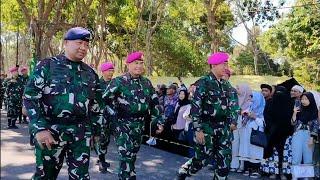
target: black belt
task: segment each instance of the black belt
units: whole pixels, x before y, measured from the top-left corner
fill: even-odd
[[[53,124],[69,125],[73,125],[82,124],[88,121],[88,118],[84,116],[82,117],[62,117],[64,118],[58,117],[51,117],[48,121]]]

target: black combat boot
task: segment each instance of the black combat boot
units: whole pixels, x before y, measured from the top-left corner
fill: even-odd
[[[13,119],[12,122],[12,128],[15,129],[19,129],[16,125],[16,119]]]

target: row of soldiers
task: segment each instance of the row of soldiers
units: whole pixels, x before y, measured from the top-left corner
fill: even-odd
[[[20,123],[24,122],[22,123],[27,123],[26,117],[22,113],[22,101],[23,91],[27,82],[29,77],[28,74],[28,69],[25,67],[20,68],[16,67],[13,67],[9,69],[10,77],[6,78],[4,74],[1,74],[0,84],[1,86],[0,92],[0,96],[1,110],[2,108],[2,104],[4,101],[5,109],[7,110],[8,124],[8,128],[11,129],[17,129],[16,122],[19,118],[19,123]],[[19,71],[20,69],[20,73],[19,75]]]
[[[135,165],[136,157],[141,145],[146,118],[150,118],[157,135],[163,131],[164,120],[158,98],[150,80],[144,77],[144,60],[142,52],[133,52],[127,56],[126,63],[128,71],[122,75],[112,79],[114,67],[111,63],[105,63],[100,67],[103,74],[103,79],[99,79],[95,71],[81,60],[87,55],[91,35],[89,31],[79,26],[68,30],[64,37],[64,54],[44,59],[37,64],[25,88],[23,98],[23,104],[30,120],[29,127],[31,133],[35,138],[36,171],[32,179],[56,179],[66,157],[68,167],[69,179],[90,179],[89,173],[90,143],[92,139],[96,142],[94,147],[98,153],[102,171],[110,165],[105,162],[105,156],[111,133],[115,137],[119,158],[119,170],[118,175],[119,179],[136,179]],[[195,156],[186,163],[179,169],[177,179],[184,179],[197,171],[215,159],[218,166],[214,172],[214,179],[227,179],[231,158],[231,130],[235,125],[239,108],[237,101],[237,96],[230,83],[222,78],[227,73],[229,57],[227,53],[213,53],[208,59],[211,72],[196,82],[197,86],[192,104],[191,113],[196,144],[195,149]]]

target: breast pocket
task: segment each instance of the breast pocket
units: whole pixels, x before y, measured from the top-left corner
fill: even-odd
[[[65,116],[65,113],[71,113],[73,105],[72,106],[73,97],[69,97],[72,95],[69,92],[69,88],[70,84],[65,80],[52,80],[50,84],[49,85],[45,87],[44,91],[43,102],[46,105],[47,109],[48,116],[61,117]]]

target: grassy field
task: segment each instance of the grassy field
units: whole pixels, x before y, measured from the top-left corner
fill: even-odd
[[[288,77],[284,77],[266,76],[262,76],[244,75],[233,75],[230,80],[233,86],[243,83],[248,83],[252,89],[256,90],[260,90],[260,84],[265,83],[272,85],[275,85],[280,83],[290,78]],[[164,84],[168,85],[174,82],[179,82],[177,77],[149,77],[155,87],[158,84]],[[182,81],[188,86],[200,78],[198,77],[190,77],[188,78],[182,78]]]

